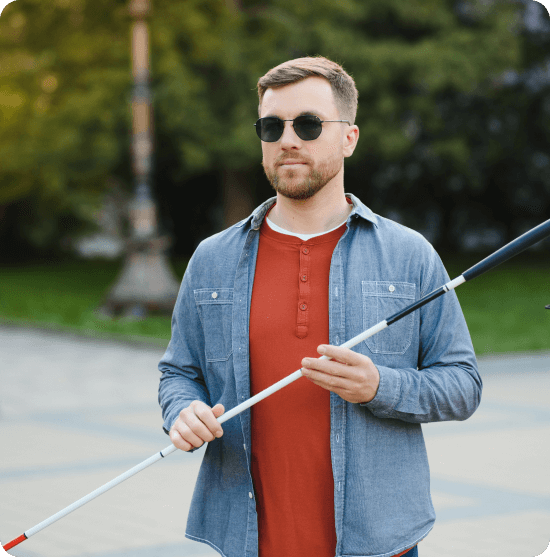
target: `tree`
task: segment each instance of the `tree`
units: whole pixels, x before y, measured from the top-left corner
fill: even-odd
[[[464,195],[474,194],[485,179],[472,142],[472,119],[452,120],[456,113],[464,114],[471,98],[493,105],[495,81],[507,70],[522,71],[519,7],[511,2],[416,0],[345,0],[336,3],[328,0],[224,0],[154,0],[151,20],[152,80],[156,150],[154,156],[154,184],[165,222],[179,229],[180,236],[204,236],[230,221],[244,215],[269,189],[260,166],[261,148],[252,126],[257,118],[257,78],[288,58],[320,54],[339,62],[355,79],[360,93],[359,112],[360,141],[354,156],[346,161],[346,184],[378,212],[414,207],[409,224],[422,226],[429,208],[438,210],[446,192],[452,200],[459,181]],[[131,85],[127,1],[118,0],[20,0],[7,6],[0,21],[0,107],[3,124],[0,133],[0,206],[5,207],[0,239],[22,237],[26,245],[55,246],[63,235],[89,221],[111,175],[130,186],[130,111]],[[513,96],[501,98],[503,103],[515,103]],[[219,207],[218,217],[211,216],[214,205]],[[195,189],[201,194],[189,203]]]

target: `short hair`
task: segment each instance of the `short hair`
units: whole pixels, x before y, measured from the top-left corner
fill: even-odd
[[[314,76],[322,77],[329,81],[337,110],[341,119],[347,120],[354,126],[358,104],[358,91],[352,77],[338,64],[322,56],[304,57],[284,62],[270,70],[258,80],[257,84],[259,99],[258,113],[261,117],[261,106],[265,92],[269,88],[276,89],[305,79]]]

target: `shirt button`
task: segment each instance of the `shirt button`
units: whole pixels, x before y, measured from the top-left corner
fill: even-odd
[[[249,498],[252,499],[253,497],[253,496],[252,492],[249,492]]]
[[[215,293],[212,293],[212,298],[215,299],[219,296],[218,295],[217,292],[213,292]]]
[[[337,434],[336,437],[336,441],[339,442],[339,434]]]
[[[307,275],[302,275],[301,277],[301,281],[304,282],[308,281],[307,280]]]
[[[395,286],[391,285],[389,287],[389,291],[392,292],[396,291],[395,290]]]
[[[309,255],[309,248],[305,247],[304,249],[303,247],[303,253],[307,255],[308,253]]]
[[[300,309],[300,310],[305,311],[307,308],[307,304],[303,303],[299,305]]]

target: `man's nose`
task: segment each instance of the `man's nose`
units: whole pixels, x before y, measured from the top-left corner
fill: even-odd
[[[280,139],[281,143],[281,147],[286,148],[293,146],[300,145],[301,139],[297,135],[293,127],[293,121],[285,121],[284,126],[283,133]]]

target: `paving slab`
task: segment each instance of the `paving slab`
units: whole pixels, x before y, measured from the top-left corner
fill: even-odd
[[[0,540],[8,541],[170,444],[169,438],[162,432],[162,420],[157,400],[159,372],[156,366],[165,349],[160,346],[99,340],[21,327],[0,326]],[[550,539],[550,352],[478,358],[485,388],[480,408],[468,421],[428,424],[423,427],[430,461],[433,498],[438,520],[432,531],[419,547],[421,557],[535,557],[544,553]],[[213,557],[219,554],[211,547],[185,539],[184,534],[189,506],[204,449],[188,455],[177,451],[9,551],[14,557]]]

